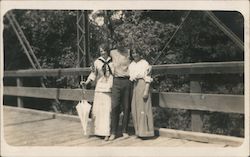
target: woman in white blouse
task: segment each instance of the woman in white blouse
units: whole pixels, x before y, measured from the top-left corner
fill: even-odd
[[[90,74],[86,82],[81,82],[81,83],[86,85],[92,81],[96,81],[95,93],[94,97],[93,108],[92,112],[94,123],[94,134],[100,136],[105,136],[104,140],[108,140],[108,139],[110,135],[110,124],[111,102],[111,90],[113,82],[113,78],[112,74],[114,71],[114,67],[111,59],[108,53],[108,46],[104,44],[103,44],[99,46],[100,53],[100,57],[95,60],[94,65]]]
[[[130,65],[129,67],[129,71],[130,79],[133,83],[133,95],[132,99],[131,108],[132,115],[135,131],[135,135],[139,137],[150,137],[154,136],[154,130],[153,119],[152,108],[150,92],[150,83],[152,82],[151,73],[151,67],[148,62],[144,59],[143,59],[142,55],[137,52],[133,51],[132,54],[133,60]]]

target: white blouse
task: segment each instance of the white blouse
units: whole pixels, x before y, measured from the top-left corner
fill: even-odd
[[[144,81],[149,83],[153,81],[153,79],[151,77],[151,70],[152,68],[146,60],[142,59],[141,60],[137,62],[133,61],[131,63],[129,66],[129,73],[130,79],[131,81],[135,81],[139,79],[144,79]]]

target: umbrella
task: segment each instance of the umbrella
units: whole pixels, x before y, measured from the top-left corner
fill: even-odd
[[[83,94],[82,92],[83,96],[83,99],[77,104],[76,109],[78,113],[79,119],[80,117],[81,124],[83,128],[83,131],[84,135],[91,135],[93,132],[93,123],[91,118],[89,118],[89,115],[92,105],[88,103],[88,101],[84,98],[84,94],[85,94],[84,88],[82,88]]]

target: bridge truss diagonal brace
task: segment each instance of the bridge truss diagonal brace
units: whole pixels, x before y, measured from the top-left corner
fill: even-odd
[[[77,18],[76,22],[77,26],[77,62],[76,67],[85,67],[89,66],[89,57],[90,59],[89,52],[89,32],[88,11],[86,10],[82,11],[77,11]]]

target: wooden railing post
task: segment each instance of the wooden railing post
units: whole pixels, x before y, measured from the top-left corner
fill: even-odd
[[[201,132],[202,132],[203,123],[201,117],[202,112],[197,110],[192,110],[191,113],[191,127],[192,131]],[[201,93],[201,88],[199,80],[199,76],[195,75],[190,75],[190,93]]]
[[[23,101],[22,97],[18,96],[20,97],[17,97],[17,106],[19,107],[23,107]],[[16,80],[17,84],[17,87],[19,87],[23,86],[23,83],[21,78],[17,78]]]

